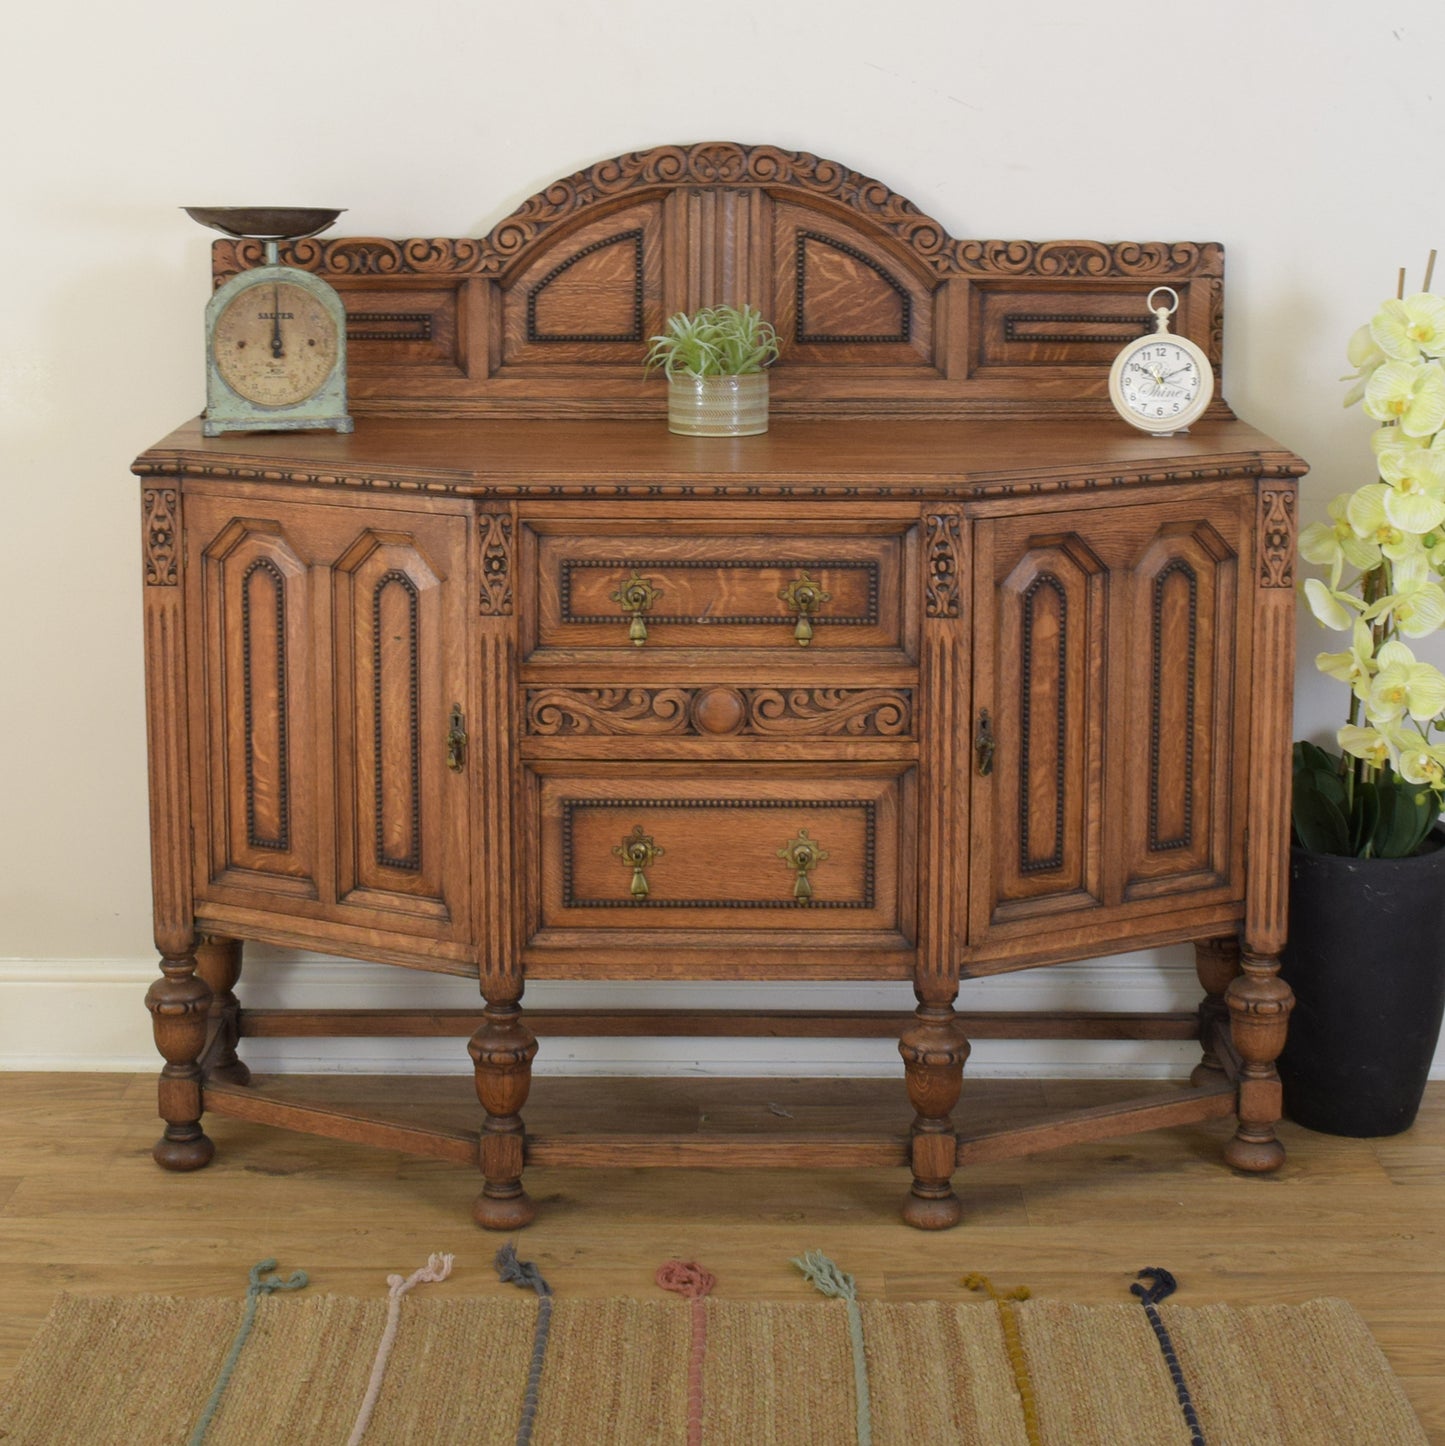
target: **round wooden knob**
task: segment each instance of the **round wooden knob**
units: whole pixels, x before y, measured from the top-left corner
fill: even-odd
[[[718,735],[736,732],[742,724],[745,716],[745,706],[742,696],[734,689],[723,687],[710,687],[702,690],[696,697],[693,707],[693,715],[696,726],[703,732]]]

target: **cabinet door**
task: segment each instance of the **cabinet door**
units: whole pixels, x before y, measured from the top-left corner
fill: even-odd
[[[466,865],[468,803],[465,780],[445,766],[449,710],[466,702],[465,625],[467,527],[464,518],[384,509],[205,496],[187,499],[187,522],[195,551],[187,571],[193,676],[203,680],[191,714],[193,733],[207,745],[198,751],[197,778],[205,802],[206,836],[197,839],[198,888],[203,898],[315,917],[369,929],[442,931],[443,937],[466,937],[469,874]]]
[[[1110,920],[1228,898],[1242,890],[1243,792],[1248,750],[1240,683],[1248,664],[1249,622],[1239,587],[1239,559],[1247,550],[1253,511],[1249,491],[1224,485],[1150,501],[993,518],[976,522],[974,724],[992,743],[987,774],[973,755],[970,942],[1034,936],[1050,920],[1072,931],[1100,924],[1102,943]]]

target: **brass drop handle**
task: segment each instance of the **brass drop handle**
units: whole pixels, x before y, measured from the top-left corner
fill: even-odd
[[[453,704],[449,717],[449,728],[446,737],[446,758],[447,766],[451,771],[459,773],[464,771],[468,738],[464,725],[464,715],[460,704]]]
[[[789,583],[779,594],[780,599],[799,614],[794,630],[794,637],[800,646],[808,646],[814,635],[811,617],[818,612],[822,604],[831,600],[831,594],[823,589],[820,582],[812,580],[806,571]]]
[[[980,712],[977,730],[974,742],[978,773],[982,778],[992,774],[996,742],[989,713],[986,709]]]
[[[776,852],[777,856],[785,861],[789,867],[795,871],[795,878],[793,896],[796,901],[805,904],[813,899],[813,891],[810,876],[817,864],[830,858],[829,852],[808,837],[808,830],[800,829],[798,836]]]
[[[665,853],[664,849],[656,844],[653,838],[645,834],[641,824],[635,826],[631,834],[625,837],[621,844],[613,847],[612,852],[633,874],[630,887],[631,898],[638,901],[645,899],[650,891],[645,871],[657,857]]]
[[[628,580],[610,596],[631,619],[628,635],[634,645],[640,647],[645,644],[648,634],[643,615],[662,594],[662,590],[654,586],[650,580],[640,576],[634,569]]]

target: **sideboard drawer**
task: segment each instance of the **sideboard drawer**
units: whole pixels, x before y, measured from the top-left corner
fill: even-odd
[[[540,765],[533,781],[541,854],[536,919],[541,930],[663,930],[780,931],[785,933],[908,934],[912,927],[900,880],[912,871],[908,827],[913,779],[912,765],[865,765],[824,777],[816,767],[711,765],[702,779],[692,767],[570,764]]]
[[[912,652],[916,623],[912,615],[915,528],[910,520],[883,520],[861,523],[811,523],[795,528],[775,522],[730,527],[723,523],[679,522],[666,529],[624,530],[614,523],[532,522],[527,527],[536,597],[530,613],[529,649],[605,649],[629,653],[698,647],[828,651],[865,649]]]

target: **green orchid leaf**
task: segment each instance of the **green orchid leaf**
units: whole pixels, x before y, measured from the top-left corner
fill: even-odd
[[[1294,766],[1297,770],[1304,766],[1313,770],[1339,773],[1340,759],[1319,746],[1307,741],[1302,740],[1294,744],[1293,754]]]
[[[1307,787],[1295,789],[1292,812],[1295,834],[1301,846],[1310,852],[1337,855],[1350,855],[1351,833],[1345,813],[1315,788]]]
[[[1371,855],[1382,858],[1406,858],[1416,853],[1435,820],[1435,805],[1433,792],[1405,782],[1388,770],[1378,789],[1380,800],[1380,817],[1373,837]]]
[[[1354,812],[1350,817],[1351,835],[1351,852],[1362,857],[1368,857],[1374,845],[1381,817],[1382,803],[1381,791],[1375,784],[1367,782],[1360,785],[1356,792]],[[1341,785],[1341,807],[1343,812],[1343,789]]]
[[[1392,775],[1388,775],[1376,786],[1377,804],[1377,817],[1374,831],[1368,842],[1368,847],[1361,850],[1361,857],[1387,857],[1394,856],[1385,851],[1391,847],[1394,837],[1400,800],[1398,791],[1394,786]]]

